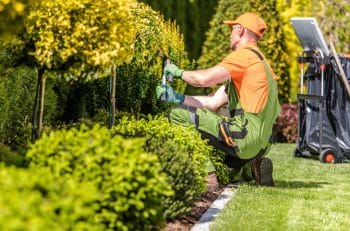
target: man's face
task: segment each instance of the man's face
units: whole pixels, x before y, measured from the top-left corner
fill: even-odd
[[[235,50],[237,47],[238,42],[239,44],[240,38],[240,33],[239,35],[242,26],[240,25],[232,25],[232,29],[230,37],[230,46],[231,50]]]

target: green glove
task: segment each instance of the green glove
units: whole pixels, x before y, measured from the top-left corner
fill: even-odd
[[[164,67],[164,71],[167,76],[170,74],[171,75],[175,78],[181,78],[182,74],[184,71],[184,70],[177,67],[176,65],[172,64],[168,64]]]
[[[185,98],[184,95],[178,93],[173,90],[171,86],[167,85],[159,85],[158,87],[157,85],[156,92],[157,98],[161,98],[162,101],[179,104],[181,104],[183,103]]]

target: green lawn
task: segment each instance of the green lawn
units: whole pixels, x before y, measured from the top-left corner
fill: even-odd
[[[257,187],[252,184],[243,184],[238,187],[232,200],[228,203],[223,211],[211,226],[211,231],[254,230],[322,230],[350,230],[350,164],[322,164],[317,160],[293,157],[293,152],[296,144],[275,144],[268,155],[273,160],[274,166],[274,171],[273,173],[276,185],[276,188]]]

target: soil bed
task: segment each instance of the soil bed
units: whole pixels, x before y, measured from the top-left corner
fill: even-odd
[[[190,230],[206,211],[211,205],[218,197],[221,193],[223,191],[223,187],[219,187],[217,182],[216,175],[215,177],[209,176],[207,180],[208,180],[208,188],[211,189],[201,195],[202,196],[195,202],[190,214],[179,219],[171,221],[167,223],[165,228],[164,231],[190,231]]]

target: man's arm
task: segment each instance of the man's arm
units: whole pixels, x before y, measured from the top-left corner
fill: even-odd
[[[228,102],[228,98],[226,93],[225,90],[225,86],[223,85],[216,91],[214,95],[210,96],[190,96],[186,95],[183,104],[186,105],[195,107],[200,108],[206,108],[212,111],[216,111],[223,105]]]
[[[209,87],[216,84],[222,83],[230,79],[232,77],[231,76],[228,70],[221,66],[218,65],[214,66],[214,67],[202,70],[184,71],[183,72],[181,78],[184,81],[195,87]]]

